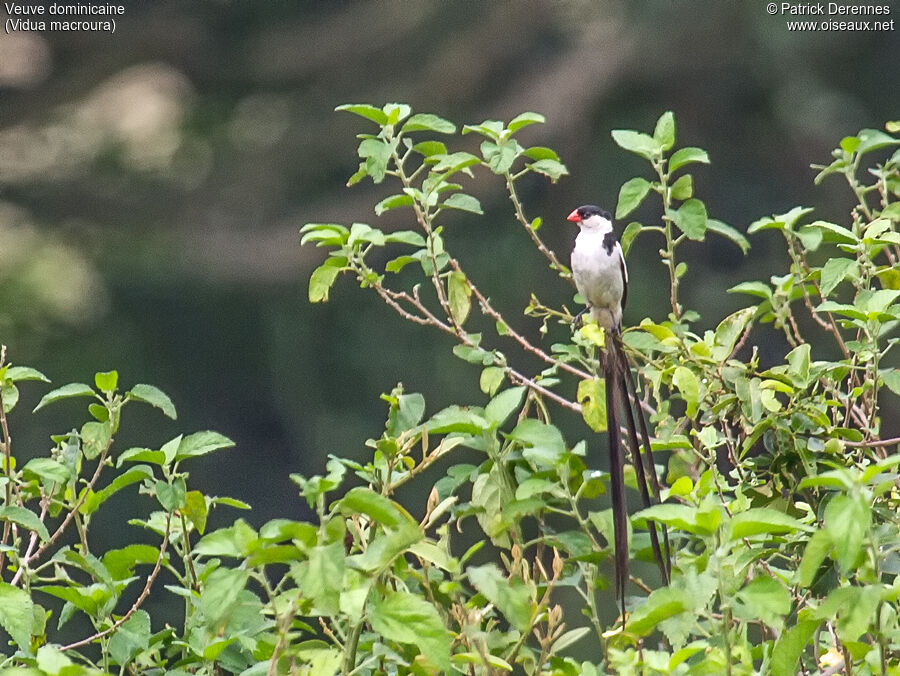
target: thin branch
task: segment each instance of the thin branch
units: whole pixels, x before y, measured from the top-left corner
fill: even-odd
[[[2,445],[4,461],[4,473],[7,480],[5,491],[5,506],[11,506],[12,502],[12,487],[13,483],[11,475],[11,442],[5,408],[2,393],[2,387],[0,387],[0,429],[2,429]],[[5,521],[3,528],[2,540],[0,542],[5,548],[7,544],[10,533],[11,521]],[[6,363],[6,345],[0,346],[0,368]],[[5,561],[5,550],[0,551],[0,573],[3,570]]]
[[[516,218],[526,231],[539,251],[550,261],[550,267],[559,273],[561,277],[574,284],[571,272],[567,267],[561,264],[554,252],[546,246],[530,223],[525,215],[521,202],[518,197],[514,184],[514,179],[507,171],[505,175],[509,197],[514,207]]]
[[[467,333],[442,321],[431,312],[420,299],[415,289],[412,296],[406,292],[396,292],[385,287],[378,282],[372,285],[383,299],[396,311],[403,317],[420,324],[433,326],[455,337],[461,342],[469,347],[476,347],[475,343],[469,338]],[[577,413],[581,414],[581,406],[550,390],[508,365],[500,363],[494,364],[503,369],[510,381],[519,385],[523,385],[536,392]],[[412,315],[399,304],[399,300],[410,303],[422,316]]]
[[[39,519],[43,523],[46,517],[53,492],[56,486],[55,480],[51,485],[50,491],[42,497],[41,504],[41,513]],[[36,531],[32,531],[30,536],[29,543],[23,558],[25,562],[29,561],[37,542],[38,534]],[[16,572],[11,582],[11,586],[16,586],[27,568],[27,565],[21,565]]]
[[[153,584],[160,571],[169,540],[172,514],[167,515],[166,528],[158,557],[153,570],[147,579],[143,590],[130,609],[109,628],[79,641],[61,647],[60,650],[65,651],[80,647],[111,634],[129,619],[136,612],[149,596]]]
[[[112,434],[99,457],[97,466],[88,484],[87,489],[82,491],[80,496],[76,503],[68,512],[64,520],[46,542],[42,543],[35,553],[31,556],[22,560],[22,565],[28,565],[31,561],[40,557],[57,540],[67,527],[86,499],[88,494],[92,491],[98,480],[104,466],[106,458],[113,442]]]
[[[894,437],[896,438],[867,440],[858,442],[848,441],[844,441],[844,446],[855,447],[884,447],[900,443],[900,437]]]
[[[592,375],[567,363],[554,358],[533,344],[511,327],[502,316],[490,303],[468,276],[466,276],[467,284],[478,301],[484,313],[496,321],[501,322],[506,326],[507,335],[518,343],[525,350],[533,354],[545,362],[570,373],[582,379],[590,379]],[[457,260],[451,257],[449,263],[454,270],[464,274]]]

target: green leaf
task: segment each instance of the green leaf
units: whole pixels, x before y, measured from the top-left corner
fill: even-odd
[[[88,422],[83,425],[80,432],[80,436],[82,441],[82,449],[86,459],[93,459],[100,455],[110,445],[112,432],[110,428],[110,423],[108,422]]]
[[[388,123],[388,116],[381,110],[369,104],[344,104],[335,108],[335,111],[346,111],[357,115],[383,126]]]
[[[569,174],[567,167],[559,161],[551,159],[543,159],[532,163],[528,164],[529,168],[536,172],[546,176],[554,183],[561,177]]]
[[[95,386],[100,390],[107,393],[115,391],[118,381],[118,372],[114,370],[109,372],[99,372],[95,374]]]
[[[730,522],[732,527],[731,540],[762,534],[776,534],[792,532],[798,530],[810,532],[814,530],[785,513],[771,508],[762,507],[750,509],[734,515]]]
[[[821,290],[824,295],[829,295],[836,288],[838,284],[845,280],[850,272],[855,269],[857,264],[854,259],[844,258],[830,258],[823,267],[821,273]]]
[[[442,202],[441,206],[455,209],[477,214],[484,214],[479,200],[473,196],[462,193],[455,193]]]
[[[702,201],[692,198],[684,202],[674,214],[674,220],[676,224],[689,239],[699,241],[703,240],[708,226],[708,219],[706,207]]]
[[[17,506],[5,506],[0,509],[0,521],[5,521],[17,524],[29,530],[37,533],[42,541],[49,541],[49,533],[45,525],[35,513],[23,507]]]
[[[810,346],[807,342],[793,349],[786,357],[789,367],[787,373],[790,378],[792,383],[797,387],[806,387],[810,381]]]
[[[396,231],[385,235],[385,242],[390,243],[398,243],[421,247],[426,245],[425,239],[419,233],[412,231]]]
[[[451,313],[456,323],[461,327],[467,318],[471,308],[471,298],[472,291],[465,274],[459,271],[454,271],[450,273],[448,280],[448,299]]]
[[[675,181],[671,187],[671,196],[675,199],[681,201],[685,201],[693,196],[693,177],[689,174],[684,174]]]
[[[391,159],[391,155],[395,145],[375,138],[367,138],[362,141],[358,148],[358,154],[360,158],[364,159],[366,172],[376,184],[381,183],[385,176],[388,164]]]
[[[38,404],[33,410],[34,413],[49,404],[65,399],[77,397],[96,397],[94,390],[87,385],[82,383],[71,383],[56,389],[44,395]]]
[[[577,400],[581,405],[582,416],[585,422],[594,432],[606,432],[607,424],[606,388],[605,380],[595,378],[579,381],[577,392]]]
[[[481,415],[462,407],[452,405],[434,414],[425,424],[429,433],[442,434],[452,433],[477,434],[491,427]]]
[[[137,465],[129,469],[115,478],[111,483],[101,490],[96,492],[89,490],[87,495],[79,511],[83,514],[88,515],[93,513],[107,500],[113,495],[127,486],[144,480],[153,478],[153,472],[151,468],[146,465]]]
[[[809,643],[820,623],[819,621],[799,621],[797,625],[781,633],[776,642],[772,653],[771,670],[772,676],[792,676],[796,673],[798,661]]]
[[[625,256],[627,256],[631,246],[634,240],[637,236],[642,231],[643,227],[639,222],[632,222],[627,225],[622,234],[621,239],[621,245]]]
[[[159,556],[158,548],[144,544],[132,544],[123,548],[110,550],[105,553],[102,561],[113,580],[122,580],[131,576],[136,564],[155,564]]]
[[[806,229],[818,229],[822,234],[824,241],[837,244],[857,244],[859,241],[858,237],[850,230],[839,225],[821,220],[818,220],[806,226]],[[806,211],[812,211],[812,209],[807,209]]]
[[[151,622],[149,614],[143,610],[138,610],[127,620],[118,627],[109,641],[108,648],[110,655],[115,663],[124,666],[149,647],[151,631]]]
[[[693,147],[685,147],[674,152],[669,159],[669,173],[673,172],[682,167],[690,163],[698,163],[709,164],[710,162],[707,152],[701,148]]]
[[[513,133],[526,126],[537,123],[545,123],[546,120],[544,116],[540,114],[531,112],[525,112],[512,119],[506,128],[512,133]]]
[[[725,237],[730,240],[740,248],[742,252],[746,254],[750,247],[750,244],[746,237],[735,228],[717,219],[707,219],[707,226],[708,230]]]
[[[436,141],[424,141],[413,145],[411,149],[427,158],[436,155],[444,155],[447,153],[447,149],[444,143]]]
[[[693,372],[685,366],[680,366],[676,368],[672,378],[673,385],[677,388],[686,404],[686,415],[692,419],[696,416],[699,404],[699,383]]]
[[[800,218],[812,212],[814,209],[806,207],[806,208],[797,206],[784,214],[759,219],[748,227],[748,233],[753,234],[761,230],[772,229],[792,231],[795,225]]]
[[[71,676],[91,673],[86,667],[74,667],[71,659],[52,645],[45,645],[38,648],[36,661],[38,668],[37,676],[44,676],[48,675],[57,676]],[[13,673],[19,676],[25,676],[23,672],[30,673],[30,671],[23,668],[5,668],[4,673],[8,674]],[[32,626],[32,633],[39,635],[44,633],[36,630]],[[34,609],[39,612],[39,608]]]
[[[482,142],[480,148],[485,161],[490,169],[496,174],[504,174],[511,169],[513,163],[518,155],[524,149],[514,140],[508,139],[497,143],[486,141]]]
[[[407,511],[395,502],[386,497],[367,488],[357,487],[350,490],[339,502],[339,506],[342,513],[352,515],[365,514],[375,522],[389,528],[397,528],[414,521]]]
[[[143,462],[160,465],[161,466],[167,464],[166,454],[160,450],[154,450],[142,448],[131,448],[119,454],[116,466],[121,467],[124,462]]]
[[[171,483],[161,480],[157,481],[154,489],[158,500],[160,504],[167,513],[184,507],[186,499],[186,487],[184,479],[180,476],[176,476]]]
[[[643,133],[631,130],[612,130],[611,135],[616,144],[625,150],[629,151],[647,159],[651,160],[662,152],[662,145],[652,137]]]
[[[649,192],[652,183],[640,177],[636,177],[629,180],[621,186],[618,199],[615,215],[616,220],[626,217],[638,207]]]
[[[194,548],[194,553],[199,556],[217,556],[240,557],[246,556],[254,542],[258,539],[258,535],[254,529],[242,519],[238,519],[232,526],[214,531],[201,538]]]
[[[559,162],[560,158],[556,152],[550,148],[539,146],[535,146],[524,150],[522,154],[531,159],[536,161],[540,160],[549,159]]]
[[[834,547],[835,560],[844,575],[849,575],[855,568],[870,526],[872,514],[870,506],[862,495],[837,494],[827,505],[824,512],[825,530],[829,535]]]
[[[379,216],[392,209],[407,206],[412,206],[414,202],[413,197],[407,194],[397,194],[386,197],[376,204],[374,208],[375,213]]]
[[[884,585],[872,584],[865,587],[850,587],[834,589],[832,593],[848,590],[845,602],[838,613],[839,617],[835,627],[838,638],[847,643],[858,641],[862,634],[868,632],[876,617],[876,612],[881,600]],[[823,606],[828,605],[827,601]]]
[[[380,230],[364,223],[353,223],[351,227],[348,239],[348,246],[354,246],[360,243],[369,243],[378,246],[383,246],[386,242],[384,233]],[[342,260],[338,259],[342,264]]]
[[[382,108],[382,109],[388,117],[388,124],[395,124],[409,116],[412,111],[411,107],[409,105],[401,103],[387,103]]]
[[[853,319],[865,321],[867,318],[866,313],[852,305],[838,303],[831,301],[824,301],[815,308],[817,312],[828,312],[841,315]]]
[[[177,448],[174,459],[178,461],[188,458],[202,456],[221,449],[230,448],[235,446],[234,442],[220,433],[213,431],[200,431],[182,438]]]
[[[300,591],[306,596],[313,600],[316,610],[327,615],[339,613],[340,594],[344,577],[345,559],[346,555],[343,542],[339,541],[325,546],[317,546],[309,550],[309,559],[299,566],[295,574]]]
[[[368,546],[363,554],[355,556],[349,559],[354,569],[374,574],[382,571],[387,567],[399,556],[409,550],[411,546],[423,539],[423,534],[417,523],[410,521],[397,528],[378,533]]]
[[[311,303],[327,302],[330,289],[339,274],[346,264],[346,260],[342,257],[334,257],[328,259],[311,274],[309,283],[308,298]]]
[[[418,393],[396,395],[383,395],[391,404],[390,411],[386,428],[389,435],[395,437],[418,426],[423,418],[426,406],[424,396]]]
[[[0,581],[0,625],[12,638],[24,653],[31,654],[31,641],[34,613],[34,604],[28,592],[13,586],[5,582]]]
[[[674,145],[676,137],[676,126],[673,112],[667,111],[661,115],[656,124],[653,136],[654,140],[659,144],[664,151],[670,150]]]
[[[740,293],[760,297],[769,300],[772,298],[772,291],[768,284],[757,281],[750,281],[740,283],[728,289],[727,293]]]
[[[72,472],[70,468],[57,461],[50,458],[32,458],[22,469],[27,474],[29,473],[37,476],[48,485],[55,482],[58,487],[66,485],[72,476]]]
[[[521,631],[526,631],[530,624],[532,609],[532,594],[528,587],[517,577],[506,578],[495,564],[485,564],[487,565],[468,567],[467,574],[469,580],[476,590],[481,594],[501,612],[511,625]]]
[[[693,608],[693,603],[686,591],[672,587],[663,587],[652,592],[645,602],[632,611],[626,627],[628,633],[640,636],[646,636],[653,632],[660,622]]]
[[[814,533],[807,543],[800,565],[797,572],[798,583],[803,587],[808,588],[813,584],[816,575],[821,565],[831,550],[833,545],[832,540],[828,532],[823,530],[819,530]]]
[[[652,506],[636,513],[633,518],[660,523],[676,529],[695,534],[707,535],[715,532],[721,520],[721,513],[718,509],[702,512],[695,507],[686,505],[666,503]]]
[[[566,450],[565,442],[559,429],[554,426],[533,418],[527,418],[517,424],[509,435],[509,439],[518,442],[524,446],[523,457],[540,466],[549,467],[554,467]]]
[[[445,134],[452,134],[456,132],[456,127],[453,123],[434,114],[422,113],[413,115],[407,119],[401,130],[404,133],[419,131],[430,131]]]
[[[50,383],[50,380],[44,374],[30,367],[18,366],[11,366],[6,369],[4,379],[12,382],[37,380]]]
[[[858,134],[856,138],[860,141],[855,153],[860,155],[894,145],[900,144],[900,139],[896,139],[881,131],[876,129],[863,129]]]
[[[17,403],[19,398],[19,392],[17,387],[12,383],[0,381],[0,395],[2,395],[3,403],[3,412],[8,413],[12,411]]]
[[[199,598],[199,606],[209,628],[217,632],[231,614],[245,586],[249,576],[249,571],[239,569],[217,568],[207,577]]]
[[[318,241],[317,246],[334,246],[339,247],[346,243],[349,235],[349,231],[345,226],[337,224],[307,223],[300,229],[301,237],[301,245],[305,245],[309,241]]]
[[[503,368],[494,366],[487,366],[482,372],[479,381],[479,385],[482,392],[492,397],[499,388],[505,378],[505,372]]]
[[[500,140],[504,127],[502,122],[495,120],[487,120],[482,123],[477,125],[465,125],[462,130],[463,135],[473,132],[477,133],[488,138],[496,141]]]
[[[408,592],[398,591],[388,591],[384,598],[375,601],[369,611],[368,618],[374,632],[389,640],[418,647],[431,664],[445,673],[452,671],[450,659],[451,638],[436,608],[423,598]]]
[[[520,386],[507,389],[497,395],[489,402],[485,408],[485,419],[492,425],[501,426],[508,418],[520,406],[526,390],[525,386]]]
[[[783,584],[771,577],[756,577],[737,593],[737,598],[745,604],[749,613],[741,619],[749,620],[760,619],[771,627],[780,628],[783,617],[790,612],[792,603],[791,593]]]
[[[128,399],[137,401],[149,404],[159,409],[168,417],[173,420],[177,419],[177,414],[173,403],[169,397],[162,391],[158,388],[152,385],[142,384],[136,384],[127,394]]]
[[[879,372],[879,374],[884,384],[889,390],[895,394],[900,395],[900,372],[896,369],[886,369]]]
[[[432,167],[432,172],[448,172],[444,174],[445,178],[451,174],[467,168],[480,162],[478,157],[468,152],[460,151],[444,156],[434,156],[437,160],[436,164]]]

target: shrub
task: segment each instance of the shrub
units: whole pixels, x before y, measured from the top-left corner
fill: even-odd
[[[341,106],[373,126],[359,138],[360,166],[349,185],[365,178],[397,186],[374,210],[406,209],[414,229],[388,232],[364,223],[305,225],[302,239],[328,249],[328,258],[310,277],[309,299],[324,302],[339,274],[348,273],[406,320],[450,335],[456,356],[477,368],[485,402],[430,412],[423,396],[397,387],[386,396],[386,426],[366,461],[331,457],[322,476],[292,476],[316,517],[311,523],[277,518],[257,530],[244,521],[206,533],[207,514],[217,505],[245,506],[190,490],[183,463],[232,444],[212,431],[177,437],[158,449],[112,450],[124,407],[135,402],[149,403],[174,419],[173,403],[158,389],[142,384],[120,393],[115,372],[96,374],[94,386],[71,384],[46,394],[37,408],[71,396],[91,398],[88,423],[56,437],[51,454],[16,467],[7,420],[23,380],[46,380],[38,371],[2,363],[3,534],[0,621],[16,648],[4,662],[27,673],[72,674],[117,668],[120,673],[495,674],[517,671],[532,674],[838,673],[900,673],[898,602],[897,440],[881,437],[881,401],[900,390],[900,377],[886,364],[900,320],[899,152],[872,165],[899,141],[876,129],[845,138],[815,181],[843,175],[859,202],[844,225],[808,218],[813,209],[799,208],[751,224],[748,234],[774,229],[784,238],[790,264],[784,274],[729,289],[754,301],[700,333],[697,313],[678,300],[687,273],[681,250],[713,233],[746,250],[749,244],[739,231],[709,216],[686,169],[710,160],[699,147],[676,148],[675,117],[666,112],[652,134],[616,129],[615,143],[649,162],[648,176],[627,180],[620,192],[615,217],[625,219],[651,195],[659,199],[659,223],[630,222],[621,235],[626,250],[637,236],[658,238],[669,279],[670,314],[626,329],[623,341],[641,387],[641,406],[650,416],[658,471],[664,480],[663,503],[632,515],[631,556],[651,561],[647,520],[667,525],[674,546],[672,584],[632,576],[626,622],[616,621],[608,584],[612,520],[603,504],[607,475],[587,460],[585,440],[568,441],[552,420],[561,407],[581,414],[588,438],[606,427],[604,382],[596,376],[602,334],[592,323],[573,331],[570,308],[549,306],[534,295],[524,314],[539,321],[544,342],[534,342],[505,317],[445,244],[446,211],[483,212],[462,182],[498,180],[510,199],[514,219],[566,285],[571,272],[540,236],[541,219],[527,217],[516,184],[530,173],[555,181],[568,173],[553,149],[520,145],[518,130],[544,120],[534,113],[462,127],[482,139],[478,155],[452,148],[458,127],[439,117],[393,104]],[[155,534],[160,543],[92,553],[88,538],[91,517],[114,492],[135,487],[156,499],[155,511],[131,521]],[[180,596],[185,610],[181,627],[160,626],[143,607],[150,593]],[[441,470],[422,514],[413,515],[395,497],[399,487]],[[754,343],[772,340],[773,330],[789,348],[772,363],[763,363]],[[65,646],[55,639],[59,626],[78,616],[85,638]],[[42,605],[53,597],[65,602],[55,619]],[[124,590],[142,586],[134,604],[121,603]],[[455,461],[463,447],[478,455],[478,463]],[[65,531],[77,533],[76,545],[60,545]]]

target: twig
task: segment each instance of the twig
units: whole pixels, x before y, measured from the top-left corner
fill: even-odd
[[[50,502],[51,497],[55,489],[56,483],[55,480],[51,485],[50,492],[42,497],[41,503],[41,513],[39,518],[42,523],[46,517]],[[29,543],[23,558],[24,562],[29,561],[32,553],[37,542],[38,535],[36,531],[32,531],[30,536]],[[12,587],[17,585],[27,567],[27,563],[22,564],[16,572],[11,582]]]
[[[113,441],[112,434],[99,457],[97,466],[88,484],[87,489],[82,491],[80,496],[76,503],[69,511],[61,524],[57,528],[47,541],[42,544],[33,555],[23,560],[21,564],[26,565],[33,560],[39,558],[59,537],[64,531],[84,502],[87,496],[93,489],[105,464],[105,461]]]
[[[845,446],[854,447],[882,447],[900,443],[900,437],[894,437],[896,438],[866,440],[858,442],[848,441],[843,442]]]
[[[144,588],[139,596],[132,606],[126,613],[109,628],[79,641],[61,647],[60,650],[65,651],[80,647],[91,643],[112,633],[128,620],[140,607],[149,595],[153,584],[161,568],[162,562],[164,558],[169,540],[171,520],[171,512],[167,517],[166,529],[160,549],[159,555],[153,570],[147,579]]]
[[[516,218],[529,235],[535,245],[538,249],[551,263],[550,267],[557,272],[565,279],[574,285],[574,281],[570,272],[567,267],[561,264],[553,251],[547,247],[538,235],[525,215],[522,206],[515,189],[513,177],[507,171],[505,175],[510,199],[514,207]]]
[[[501,322],[506,326],[507,335],[513,339],[525,350],[533,354],[545,362],[568,372],[582,379],[591,379],[590,374],[567,363],[554,358],[533,344],[511,327],[502,316],[490,303],[473,282],[466,276],[467,284],[478,301],[484,313],[496,321]],[[463,272],[457,260],[450,257],[450,265],[457,272]]]
[[[431,325],[455,337],[464,344],[470,347],[476,347],[475,343],[469,338],[466,332],[439,319],[427,308],[418,296],[417,290],[411,295],[406,292],[398,292],[386,288],[379,281],[372,285],[383,299],[402,316],[423,325]],[[525,386],[567,408],[577,413],[581,413],[581,406],[550,390],[506,364],[496,363],[495,365],[503,369],[509,379],[516,384]],[[412,315],[400,305],[397,299],[401,299],[415,307],[421,316]]]
[[[4,460],[4,473],[7,480],[5,491],[5,506],[11,506],[12,500],[12,485],[13,483],[11,475],[11,443],[2,392],[2,387],[0,387],[0,428],[2,428],[2,444]],[[10,532],[11,521],[4,521],[2,538],[0,542],[5,548],[7,544]],[[6,345],[0,346],[0,367],[4,366],[6,359]],[[5,549],[0,552],[0,575],[4,567],[5,559]]]

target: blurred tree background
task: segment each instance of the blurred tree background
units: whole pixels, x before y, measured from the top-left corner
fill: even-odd
[[[298,228],[305,222],[372,222],[381,186],[343,187],[356,167],[356,120],[332,110],[341,103],[402,101],[460,122],[507,119],[527,109],[546,114],[547,124],[528,128],[526,142],[555,147],[572,174],[555,186],[536,180],[522,196],[530,216],[543,216],[546,241],[566,259],[575,233],[564,217],[575,206],[592,201],[613,210],[620,184],[642,170],[641,161],[615,148],[608,131],[621,127],[647,129],[668,108],[677,114],[680,143],[708,148],[713,164],[693,173],[712,215],[742,230],[756,218],[800,205],[823,205],[815,216],[846,224],[853,196],[836,178],[815,188],[809,163],[830,161],[829,151],[842,136],[898,118],[900,106],[899,32],[789,33],[783,16],[769,16],[761,2],[709,0],[380,0],[376,1],[201,0],[130,2],[114,33],[0,33],[0,341],[9,345],[12,361],[44,370],[57,385],[117,367],[123,383],[152,382],[173,396],[180,422],[161,424],[153,411],[127,425],[122,442],[162,443],[181,430],[217,429],[237,441],[237,450],[214,456],[194,475],[205,491],[250,501],[254,524],[304,508],[286,474],[321,472],[327,453],[363,458],[365,439],[380,434],[385,408],[377,396],[402,379],[408,391],[423,391],[432,411],[449,403],[484,402],[477,385],[478,369],[453,358],[450,339],[401,321],[369,294],[341,281],[330,304],[311,306],[306,299],[306,280],[320,253],[298,245]],[[547,303],[570,302],[572,290],[554,276],[514,222],[502,186],[477,193],[496,228],[476,230],[461,213],[450,220],[447,238],[500,308],[522,310],[533,290]],[[706,302],[704,296],[779,268],[780,241],[757,237],[747,258],[721,237],[693,251],[684,301],[705,311],[701,326],[709,326],[733,309]],[[649,236],[629,254],[632,279],[626,323],[665,315],[664,273]],[[21,462],[47,447],[43,433],[20,424],[16,443]],[[38,413],[43,428],[57,429],[79,402]],[[539,323],[520,316],[517,327],[535,336]],[[384,222],[403,224],[400,210],[384,215]],[[14,415],[24,417],[30,399]]]

